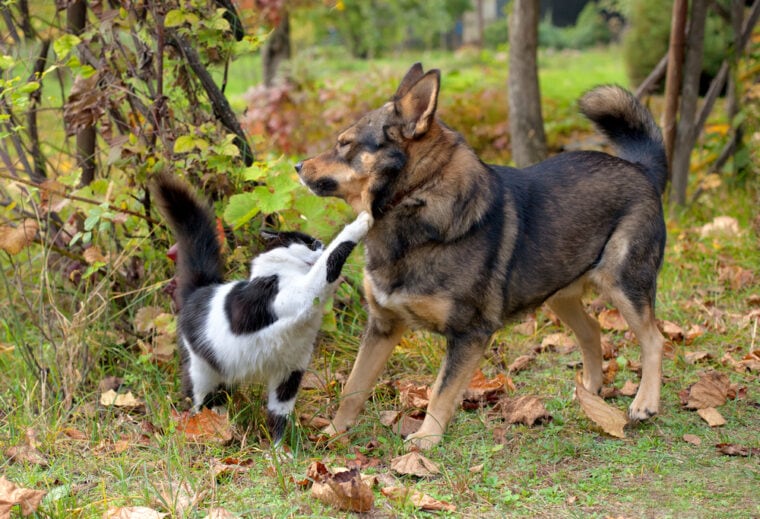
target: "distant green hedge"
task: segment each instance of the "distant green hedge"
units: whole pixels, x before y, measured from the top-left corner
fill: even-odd
[[[631,0],[628,24],[623,41],[623,52],[628,74],[632,84],[638,85],[646,78],[668,49],[673,0]],[[709,12],[705,33],[703,71],[707,76],[715,76],[731,44],[731,30],[727,23],[715,13]],[[718,0],[726,4],[724,0]]]

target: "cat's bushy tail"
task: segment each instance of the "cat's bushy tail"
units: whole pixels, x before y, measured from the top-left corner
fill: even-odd
[[[192,292],[201,287],[221,283],[223,267],[221,255],[221,246],[218,240],[215,216],[212,209],[187,182],[171,174],[163,172],[157,175],[152,182],[151,189],[158,208],[171,227],[178,243],[177,273],[180,302],[184,301]]]

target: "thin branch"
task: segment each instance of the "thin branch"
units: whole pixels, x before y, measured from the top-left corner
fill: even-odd
[[[40,81],[40,88],[30,94],[30,105],[27,115],[27,130],[30,141],[29,145],[34,165],[31,177],[33,181],[38,183],[43,181],[47,177],[46,173],[45,160],[42,155],[37,124],[37,112],[40,102],[42,91],[41,77],[45,67],[50,46],[50,40],[42,40],[42,45],[38,56],[35,62],[34,69],[28,81]]]

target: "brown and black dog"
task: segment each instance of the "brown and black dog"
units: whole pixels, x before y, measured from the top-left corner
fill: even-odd
[[[547,302],[556,315],[573,330],[582,349],[584,387],[597,393],[602,387],[602,355],[599,323],[585,312],[581,299],[585,286],[592,285],[618,308],[641,344],[642,380],[628,413],[631,420],[647,419],[659,411],[663,338],[656,325],[654,312],[657,274],[662,262],[666,234],[661,199],[667,176],[667,164],[661,134],[651,114],[627,90],[614,86],[602,86],[590,91],[580,101],[580,110],[614,143],[618,157],[595,151],[566,152],[524,169],[484,164],[459,134],[435,118],[440,81],[439,70],[424,71],[419,63],[411,67],[390,102],[370,112],[340,134],[333,149],[295,165],[302,180],[316,195],[342,197],[357,211],[370,210],[376,221],[365,239],[366,259],[364,284],[369,305],[369,321],[357,357],[328,434],[344,431],[355,421],[393,349],[407,328],[422,328],[442,334],[447,340],[446,356],[435,383],[426,416],[420,429],[407,440],[425,449],[439,442],[492,336],[506,321]]]

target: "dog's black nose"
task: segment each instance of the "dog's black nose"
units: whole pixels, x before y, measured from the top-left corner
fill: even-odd
[[[294,165],[295,169],[298,172],[296,173],[300,173],[300,172],[302,168],[303,163],[304,162],[300,161]]]

